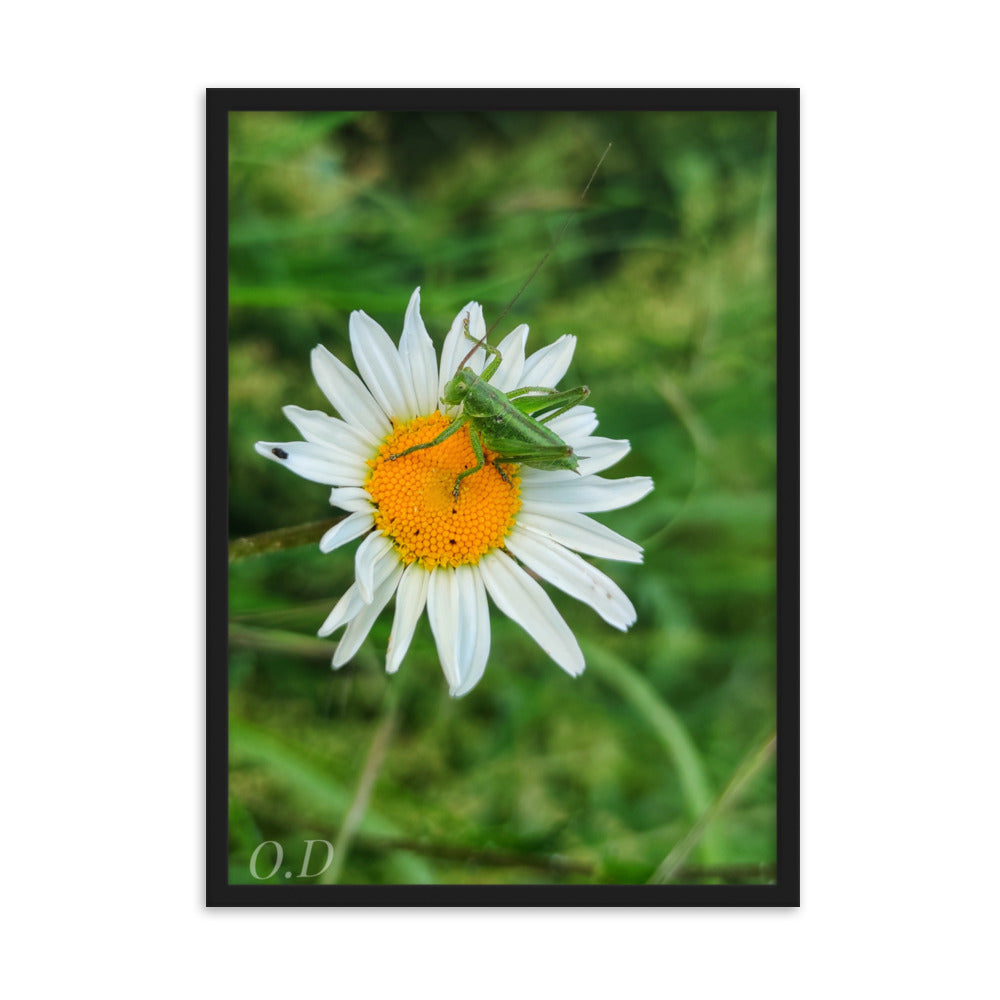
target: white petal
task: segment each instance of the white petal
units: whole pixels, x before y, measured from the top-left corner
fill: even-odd
[[[319,637],[326,637],[346,622],[353,620],[369,603],[362,598],[360,589],[355,582],[348,589],[332,610],[318,632]],[[373,578],[373,593],[378,590],[399,564],[396,559],[386,558],[376,562]]]
[[[282,408],[284,414],[308,442],[325,445],[347,456],[364,462],[372,458],[377,451],[363,432],[346,422],[317,410],[308,410],[292,405],[287,405]]]
[[[457,627],[453,634],[455,644],[454,659],[457,679],[450,689],[450,693],[453,697],[464,683],[472,668],[472,661],[476,646],[478,618],[475,594],[475,581],[470,565],[461,565],[452,571],[455,579],[454,590],[457,608]]]
[[[606,622],[625,632],[636,620],[635,609],[626,595],[611,579],[574,553],[555,542],[541,536],[521,531],[515,528],[506,539],[506,547],[530,569],[571,596],[590,605]]]
[[[283,465],[302,478],[325,485],[360,486],[368,479],[369,470],[366,465],[356,459],[340,456],[326,446],[297,441],[293,442],[255,442],[255,450],[264,457]]]
[[[466,598],[461,609],[460,628],[467,628],[473,632],[473,642],[467,658],[458,660],[458,671],[461,678],[459,685],[449,692],[454,697],[460,697],[472,690],[484,673],[490,650],[490,622],[485,588],[478,566],[463,566],[458,570],[466,570],[465,579],[459,579],[460,595]]]
[[[409,373],[389,335],[377,322],[361,311],[353,311],[350,316],[349,325],[350,340],[357,367],[371,393],[388,416],[407,420],[416,415],[416,404],[410,381]]]
[[[653,485],[651,478],[642,476],[611,480],[595,476],[579,478],[574,476],[573,481],[535,482],[525,483],[522,494],[523,504],[522,509],[545,514],[560,514],[565,510],[588,512],[615,510],[635,503],[652,491]]]
[[[531,469],[525,465],[521,470],[522,480],[554,482],[563,481],[579,481],[579,477],[599,473],[614,465],[630,451],[630,444],[628,440],[617,440],[595,437],[588,437],[573,446],[578,459],[578,471],[564,470],[547,471]]]
[[[337,669],[352,658],[370,631],[371,627],[394,593],[403,571],[403,565],[397,562],[387,577],[379,583],[374,592],[372,601],[363,607],[359,613],[349,623],[334,654],[332,666]]]
[[[517,516],[518,528],[549,538],[577,551],[601,558],[606,558],[636,563],[642,563],[642,547],[602,524],[581,513],[566,510],[556,516],[533,513],[522,509]]]
[[[478,565],[490,597],[499,609],[522,627],[557,664],[573,676],[581,674],[585,665],[584,658],[575,637],[541,586],[510,558],[499,550],[482,558]]]
[[[326,532],[322,537],[319,543],[320,552],[327,553],[369,531],[374,524],[373,514],[369,511],[362,511],[349,514]]]
[[[317,633],[318,637],[325,637],[329,635],[346,622],[354,618],[366,604],[361,598],[360,592],[356,584],[352,584],[340,599],[331,611]]]
[[[579,462],[579,471],[581,475],[592,475],[603,471],[614,465],[629,453],[631,449],[630,442],[626,439],[611,439],[595,436],[582,441],[576,450]]]
[[[442,350],[440,373],[438,385],[438,397],[443,394],[444,388],[456,373],[460,363],[473,347],[473,341],[464,336],[464,317],[469,314],[469,333],[476,341],[484,336],[486,331],[481,304],[471,301],[457,315],[445,340]],[[481,374],[486,355],[482,348],[478,348],[465,364],[476,372]]]
[[[518,384],[522,386],[536,386],[555,387],[567,371],[572,359],[576,344],[576,337],[572,335],[563,335],[552,344],[536,352],[527,358]]]
[[[356,581],[362,599],[366,604],[371,603],[376,583],[376,569],[379,564],[384,562],[393,548],[391,541],[379,532],[373,532],[364,539],[356,552],[355,561],[355,569]]]
[[[500,366],[489,383],[507,394],[518,386],[525,359],[524,351],[528,332],[528,326],[522,323],[503,339],[498,346],[502,359]]]
[[[457,627],[453,635],[455,644],[454,659],[457,681],[451,686],[450,695],[455,696],[470,689],[467,685],[470,677],[478,670],[480,677],[485,666],[485,662],[480,665],[474,662],[477,651],[480,646],[478,639],[479,614],[477,598],[477,590],[481,585],[478,577],[473,571],[471,565],[461,565],[453,570],[455,579],[454,590],[457,608]]]
[[[587,437],[597,428],[598,422],[594,408],[590,406],[580,405],[551,419],[546,425],[571,446],[575,447],[577,442]]]
[[[450,689],[456,689],[460,682],[456,659],[457,636],[459,632],[457,583],[454,571],[448,567],[436,567],[430,574],[427,598],[427,612],[442,668]]]
[[[410,374],[418,415],[427,415],[437,408],[438,373],[435,350],[419,311],[421,289],[417,288],[412,295],[405,315],[403,331],[399,346],[399,353]]]
[[[386,654],[386,669],[390,674],[397,671],[409,647],[417,623],[425,607],[430,573],[415,562],[407,566],[403,573],[397,590],[395,614]]]
[[[488,601],[484,582],[479,568],[476,564],[473,569],[477,585],[476,593],[478,625],[476,649],[473,661],[473,668],[463,685],[463,689],[458,694],[463,694],[474,686],[483,674],[490,653],[491,631]]]
[[[345,487],[339,488],[335,487],[330,494],[330,505],[352,512],[361,511],[372,511],[374,507],[369,493],[363,487]]]
[[[391,422],[358,376],[320,344],[311,351],[311,362],[313,374],[320,388],[343,418],[361,431],[370,442],[377,445],[391,430]]]

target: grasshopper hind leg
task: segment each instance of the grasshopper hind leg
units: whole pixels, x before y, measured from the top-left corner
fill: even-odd
[[[514,485],[504,469],[502,463],[496,460],[495,459],[492,463],[504,482],[513,489]],[[517,464],[515,463],[505,463],[508,464]]]

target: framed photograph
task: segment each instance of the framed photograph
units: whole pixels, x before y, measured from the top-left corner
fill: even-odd
[[[207,96],[207,901],[209,905],[798,905],[798,602],[799,95],[797,90],[209,90]]]

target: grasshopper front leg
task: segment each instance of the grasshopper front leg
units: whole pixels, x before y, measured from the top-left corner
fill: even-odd
[[[460,473],[456,479],[453,491],[453,495],[456,499],[459,494],[460,484],[463,478],[473,474],[483,468],[485,462],[485,458],[480,438],[480,434],[474,429],[470,435],[470,441],[478,463],[475,466]]]
[[[470,318],[467,312],[463,321],[464,336],[468,339],[476,342],[477,346],[481,346],[488,356],[493,358],[485,368],[480,377],[488,383],[498,369],[502,361],[502,356],[500,351],[485,341],[475,337],[470,333],[469,326]]]
[[[468,422],[464,417],[458,417],[443,431],[431,441],[412,446],[401,452],[388,456],[390,461],[394,461],[411,453],[433,447],[442,443],[454,434]],[[457,476],[453,490],[453,497],[458,498],[461,480],[482,469],[485,463],[485,457],[478,432],[472,432],[469,437],[477,463],[474,467],[463,471]],[[509,480],[501,470],[501,475],[509,484]]]
[[[397,459],[416,451],[433,447],[442,443],[459,430],[468,421],[463,415],[455,419],[447,428],[431,441],[412,446],[399,453],[388,456],[390,461],[394,461]]]

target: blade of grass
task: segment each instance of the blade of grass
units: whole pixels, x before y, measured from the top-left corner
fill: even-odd
[[[333,824],[340,827],[349,811],[354,797],[349,790],[303,750],[260,727],[231,716],[229,726],[231,753],[236,752],[259,762],[290,790],[294,791],[315,810],[328,816]],[[399,837],[403,832],[370,807],[361,818],[357,829],[365,834],[381,837]],[[416,882],[434,882],[433,870],[426,862],[404,850],[399,857],[406,858],[410,880]]]
[[[335,884],[339,881],[351,843],[361,824],[367,810],[376,779],[387,754],[396,723],[396,705],[392,700],[372,739],[350,807],[340,828],[334,848],[333,862],[320,879],[321,884]]]
[[[665,883],[676,879],[687,857],[707,833],[712,822],[736,801],[747,785],[772,757],[776,746],[776,732],[772,731],[761,746],[746,756],[738,767],[727,785],[713,802],[698,818],[686,835],[672,849],[650,879],[650,883]]]
[[[291,606],[282,608],[266,607],[252,609],[230,614],[230,622],[250,624],[258,623],[263,627],[267,627],[266,623],[275,623],[298,619],[306,619],[319,614],[324,617],[328,614],[331,604],[330,598],[324,598],[320,600],[297,603]]]
[[[711,793],[702,759],[687,729],[680,718],[650,683],[623,660],[604,649],[585,641],[580,643],[588,663],[602,679],[616,690],[650,726],[668,752],[676,770],[687,813],[694,822],[711,804]],[[707,837],[701,844],[700,857],[705,864],[712,864],[720,860],[721,846],[717,835]]]
[[[319,810],[337,821],[346,814],[351,803],[351,794],[342,784],[301,750],[265,729],[237,718],[230,718],[229,731],[231,751],[252,759],[264,765],[275,777],[309,801]],[[398,832],[374,814],[369,814],[367,826],[373,834],[390,834]]]
[[[274,131],[269,138],[258,141],[256,153],[261,157],[281,161],[285,160],[305,150],[340,128],[361,116],[365,112],[337,110],[319,113],[307,113],[295,116],[289,115],[271,116],[283,127]],[[243,115],[260,117],[273,114],[269,112],[244,112]]]
[[[327,660],[331,657],[333,647],[329,641],[295,632],[234,624],[229,625],[229,637],[231,645],[245,648]]]

